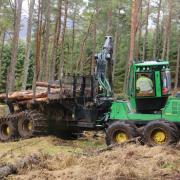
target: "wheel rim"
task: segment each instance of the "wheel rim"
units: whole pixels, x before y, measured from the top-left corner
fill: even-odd
[[[159,129],[156,130],[155,129],[152,133],[152,136],[151,137],[154,143],[157,144],[164,144],[165,143],[167,139],[167,135],[166,134],[163,130]]]
[[[23,125],[22,123],[22,128],[24,131],[31,132],[32,130],[32,128],[33,126],[31,121],[24,121]]]
[[[11,131],[10,127],[6,124],[4,124],[3,126],[2,124],[1,131],[1,132],[4,137],[8,137],[11,133]]]
[[[114,138],[115,142],[119,144],[124,142],[128,140],[128,137],[126,133],[122,132],[118,131],[120,132],[116,132]]]

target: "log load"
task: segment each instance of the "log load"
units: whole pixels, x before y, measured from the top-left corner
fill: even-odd
[[[16,91],[8,94],[8,100],[12,101],[23,101],[32,100],[34,96],[33,91],[34,90],[25,90],[21,91]],[[38,82],[37,81],[35,96],[35,100],[40,101],[46,101],[48,97],[48,83]],[[60,89],[59,86],[55,85],[50,85],[50,94],[60,94],[60,92],[63,93],[63,89]],[[1,95],[0,93],[0,102],[4,102],[7,96],[6,93],[2,93]]]
[[[34,96],[33,91],[34,90],[30,90],[16,91],[8,94],[8,100],[12,102],[25,102],[34,100],[34,98],[35,97],[35,101],[40,102],[44,102],[50,99],[57,99],[64,98],[62,99],[68,98],[72,98],[73,96],[73,86],[69,84],[63,84],[60,88],[60,85],[54,84],[50,84],[50,85],[46,82],[38,82],[37,81],[36,86],[35,96]],[[5,102],[5,101],[7,97],[6,93],[2,93],[4,94],[0,94],[0,102]],[[89,88],[85,88],[84,93],[85,96],[90,96],[91,94],[91,89]],[[81,89],[80,87],[76,87],[76,95],[79,96],[80,94]],[[48,88],[50,88],[50,90],[48,93]]]
[[[8,99],[12,101],[14,100],[18,101],[27,100],[33,99],[33,92],[32,90],[29,90],[25,91],[18,91],[11,93],[8,94]],[[40,89],[42,90],[37,90],[35,96],[35,98],[44,98],[48,96],[47,90],[44,90]],[[4,93],[2,94],[0,94],[0,99],[1,101],[6,99],[6,94]],[[55,89],[57,90],[52,89],[54,90],[51,90],[51,94],[56,94],[60,92],[60,89]]]

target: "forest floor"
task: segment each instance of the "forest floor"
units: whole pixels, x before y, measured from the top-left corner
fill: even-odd
[[[180,180],[180,145],[173,147],[154,147],[152,148],[135,144],[126,144],[120,147],[116,147],[111,150],[107,150],[105,144],[103,135],[95,137],[93,133],[87,133],[85,137],[77,140],[65,140],[52,136],[36,138],[7,143],[0,143],[0,167],[4,164],[10,163],[11,164],[15,164],[18,160],[31,155],[36,155],[37,161],[31,164],[25,164],[19,169],[18,169],[16,174],[7,177],[6,179],[11,180],[52,180],[56,179],[69,180],[93,180],[97,179],[101,180],[112,179],[116,180],[145,179],[175,179]],[[105,151],[99,151],[103,149]]]

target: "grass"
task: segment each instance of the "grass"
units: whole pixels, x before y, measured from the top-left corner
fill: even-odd
[[[102,142],[98,142],[98,140],[92,141],[88,141],[83,139],[79,140],[70,140],[66,141],[52,136],[47,136],[49,137],[42,137],[29,139],[25,140],[21,140],[16,142],[0,143],[0,157],[3,157],[0,159],[0,163],[9,162],[14,162],[14,160],[20,156],[25,156],[33,153],[40,152],[44,154],[53,155],[55,155],[61,153],[81,153],[86,150],[92,148],[100,148],[105,146],[106,145]]]
[[[0,157],[8,152],[0,161],[2,163],[13,162],[19,158],[36,153],[40,155],[42,161],[36,165],[32,165],[20,170],[18,175],[9,176],[8,179],[18,180],[31,179],[63,179],[67,180],[74,179],[80,179],[85,180],[90,179],[94,180],[99,179],[137,179],[178,179],[180,176],[180,148],[176,147],[156,147],[150,148],[150,147],[133,144],[126,145],[122,147],[117,147],[110,151],[106,151],[101,153],[97,153],[97,150],[106,147],[103,138],[104,137],[95,139],[91,137],[85,139],[71,140],[66,141],[52,136],[47,137],[33,138],[16,142],[4,143],[0,143]]]

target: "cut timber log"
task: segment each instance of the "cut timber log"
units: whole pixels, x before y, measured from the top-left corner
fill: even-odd
[[[54,84],[49,84],[46,82],[36,82],[36,86],[39,87],[48,87],[49,86],[51,88],[60,88],[60,85]]]
[[[8,99],[12,101],[15,100],[13,101],[18,101],[29,100],[33,99],[33,91],[31,90],[27,90],[29,91],[19,91],[8,94]],[[45,98],[49,95],[48,94],[46,90],[39,90],[37,89],[35,96],[36,99],[41,98]],[[60,92],[60,89],[51,89],[51,94],[56,94]],[[6,94],[4,93],[5,94],[0,94],[0,99],[1,101],[6,99]]]

